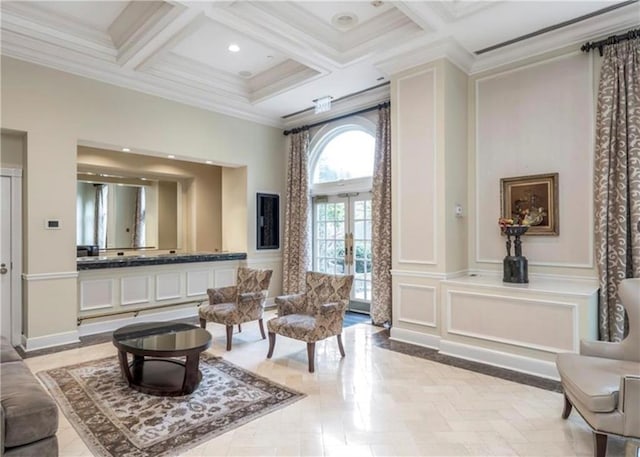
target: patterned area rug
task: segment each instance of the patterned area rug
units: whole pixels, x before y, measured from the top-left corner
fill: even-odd
[[[116,356],[37,373],[57,401],[65,415],[94,455],[106,457],[126,456],[131,457],[157,457],[179,454],[202,443],[252,420],[299,400],[305,395],[256,375],[219,358],[203,353],[200,360],[200,369],[203,375],[200,385],[191,395],[179,397],[162,397],[147,395],[131,389],[122,378]]]

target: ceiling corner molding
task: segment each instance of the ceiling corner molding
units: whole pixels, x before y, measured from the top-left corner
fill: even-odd
[[[381,61],[375,62],[375,66],[381,71],[388,75],[392,75],[417,66],[431,62],[438,59],[444,58],[450,61],[466,73],[470,73],[471,69],[476,58],[468,51],[451,38],[445,38],[446,39],[414,49],[397,56],[386,59]]]
[[[520,42],[477,56],[469,74],[475,74],[479,73],[566,47],[578,46],[585,42],[605,37],[638,26],[638,4],[633,4],[626,7],[541,35],[533,39]]]

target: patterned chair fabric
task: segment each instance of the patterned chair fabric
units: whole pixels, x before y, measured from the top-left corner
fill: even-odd
[[[309,359],[309,371],[314,372],[314,357],[315,342],[333,336],[337,336],[340,352],[344,357],[344,350],[342,346],[341,337],[344,315],[349,301],[349,297],[353,281],[353,275],[333,275],[315,272],[306,272],[306,293],[276,297],[275,301],[278,308],[278,317],[269,320],[267,324],[270,340],[269,359],[272,355],[276,334],[307,342]]]
[[[273,270],[252,269],[240,266],[237,271],[237,284],[233,286],[207,289],[210,304],[199,307],[199,315],[201,327],[206,329],[206,322],[213,322],[225,325],[227,330],[227,350],[231,350],[231,342],[233,326],[252,321],[258,320],[263,338],[265,338],[262,322],[265,301]]]

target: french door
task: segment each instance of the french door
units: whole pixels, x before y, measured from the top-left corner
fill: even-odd
[[[349,310],[358,312],[369,313],[371,300],[372,286],[372,278],[371,274],[372,260],[371,231],[372,217],[371,192],[361,193],[340,194],[336,196],[314,197],[313,240],[313,263],[315,271],[333,274],[354,274],[354,283],[352,289]]]

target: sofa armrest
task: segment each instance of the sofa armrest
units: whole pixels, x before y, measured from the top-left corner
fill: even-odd
[[[213,305],[221,303],[235,303],[237,298],[237,286],[226,286],[228,287],[212,288],[207,289],[207,293],[209,297],[209,304]]]
[[[636,375],[626,375],[621,378],[618,406],[618,410],[624,417],[624,435],[636,438],[640,438],[640,408],[637,406],[640,405],[640,376]]]
[[[284,316],[290,314],[297,314],[305,312],[305,304],[306,298],[305,294],[290,294],[292,295],[279,296],[275,298],[275,303],[277,306],[278,317]]]
[[[620,360],[624,360],[623,349],[619,343],[606,342],[602,341],[590,341],[582,340],[580,343],[580,355],[613,359]]]

